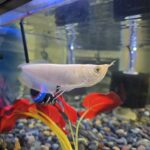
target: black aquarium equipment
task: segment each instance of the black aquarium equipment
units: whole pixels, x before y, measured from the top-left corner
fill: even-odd
[[[132,74],[128,74],[121,72],[113,72],[112,74],[110,90],[116,92],[121,98],[123,102],[123,107],[136,108],[143,108],[147,103],[148,98],[149,80],[149,75],[147,74],[139,73],[138,75]]]
[[[57,26],[61,26],[69,24],[76,23],[85,22],[89,20],[89,4],[88,0],[80,0],[82,1],[78,0],[80,1],[76,1],[70,4],[66,5],[56,8],[55,14],[56,24]]]
[[[140,17],[145,17],[150,14],[150,0],[114,0],[113,3],[114,14],[114,18],[117,20],[123,20],[127,17],[137,15],[143,15]]]
[[[0,0],[0,14],[2,14],[14,9],[29,2],[32,0]]]

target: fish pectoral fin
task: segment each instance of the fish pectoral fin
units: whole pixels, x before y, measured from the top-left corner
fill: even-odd
[[[52,96],[50,100],[51,104],[55,104],[56,100],[57,102],[58,97],[62,95],[65,91],[63,91],[61,90],[61,86],[56,86],[56,89],[54,93],[51,93]]]

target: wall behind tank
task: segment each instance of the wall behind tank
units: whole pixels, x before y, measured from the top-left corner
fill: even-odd
[[[66,41],[65,30],[60,28],[60,29],[57,28],[55,23],[55,19],[53,14],[48,14],[43,12],[43,13],[36,14],[29,17],[25,19],[24,24],[27,42],[28,49],[31,62],[40,62],[59,63],[66,63]]]

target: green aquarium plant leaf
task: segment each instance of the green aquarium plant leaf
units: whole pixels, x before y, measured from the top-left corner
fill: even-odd
[[[74,133],[71,122],[69,121],[71,120],[68,121],[69,127],[73,141],[74,147],[75,145],[75,137]]]

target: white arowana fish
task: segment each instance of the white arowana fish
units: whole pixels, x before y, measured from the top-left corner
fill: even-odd
[[[58,93],[62,93],[66,91],[69,91],[76,88],[87,87],[93,86],[94,85],[101,81],[104,77],[109,67],[113,65],[114,61],[110,64],[97,65],[89,64],[25,64],[18,66],[21,70],[20,79],[21,83],[28,87],[28,88],[33,89],[47,93],[55,94],[57,88],[58,91],[59,89]]]

